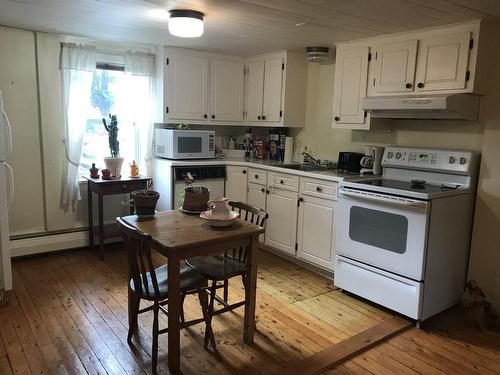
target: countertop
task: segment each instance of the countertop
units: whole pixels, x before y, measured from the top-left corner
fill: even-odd
[[[359,175],[340,173],[335,170],[319,171],[304,171],[285,168],[281,167],[285,164],[293,164],[280,161],[266,160],[261,160],[257,159],[248,161],[240,158],[219,158],[209,159],[175,160],[156,158],[156,161],[166,164],[173,167],[180,166],[194,166],[217,165],[240,166],[246,166],[252,168],[257,168],[277,172],[307,177],[339,182],[345,178],[351,178]]]

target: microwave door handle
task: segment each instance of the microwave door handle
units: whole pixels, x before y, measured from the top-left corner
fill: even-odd
[[[352,198],[370,201],[375,201],[377,202],[400,206],[422,208],[426,208],[428,203],[424,202],[402,200],[398,199],[386,198],[379,196],[365,194],[352,192],[341,189],[339,189],[339,195],[342,196],[352,197]]]
[[[4,156],[6,157],[11,154],[13,149],[12,136],[12,131],[10,122],[5,111],[5,110],[2,109],[2,115],[5,121],[6,128],[7,134],[7,155]]]

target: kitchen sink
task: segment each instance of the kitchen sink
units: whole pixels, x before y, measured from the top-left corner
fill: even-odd
[[[284,168],[296,170],[305,171],[327,171],[328,169],[329,168],[320,165],[306,164],[286,164],[280,167]]]

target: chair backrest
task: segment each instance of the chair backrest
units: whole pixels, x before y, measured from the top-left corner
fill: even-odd
[[[246,203],[234,201],[230,201],[229,204],[232,210],[239,213],[242,220],[246,221],[264,228],[267,219],[269,215],[263,210],[255,206]],[[226,256],[230,256],[241,261],[246,262],[247,258],[247,251],[246,247],[243,247],[239,249],[235,249],[230,253],[226,252]]]
[[[133,280],[135,292],[144,295],[153,295],[159,297],[160,294],[154,266],[151,255],[151,250],[150,246],[151,236],[145,233],[125,222],[122,218],[118,217],[117,220],[120,225],[121,233],[123,239],[127,250],[129,270],[129,280]]]

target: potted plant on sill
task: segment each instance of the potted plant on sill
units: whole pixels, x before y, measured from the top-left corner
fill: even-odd
[[[102,121],[105,128],[108,133],[108,137],[109,145],[111,156],[104,158],[104,162],[107,169],[111,170],[111,178],[121,178],[121,171],[124,159],[119,156],[118,126],[117,117],[118,116],[109,114],[109,125],[104,117]]]
[[[131,192],[132,201],[131,203],[134,207],[135,214],[141,217],[150,217],[154,216],[157,202],[160,196],[158,192],[151,190],[152,185],[152,181],[150,179],[147,184],[147,188],[143,190],[139,190]]]

